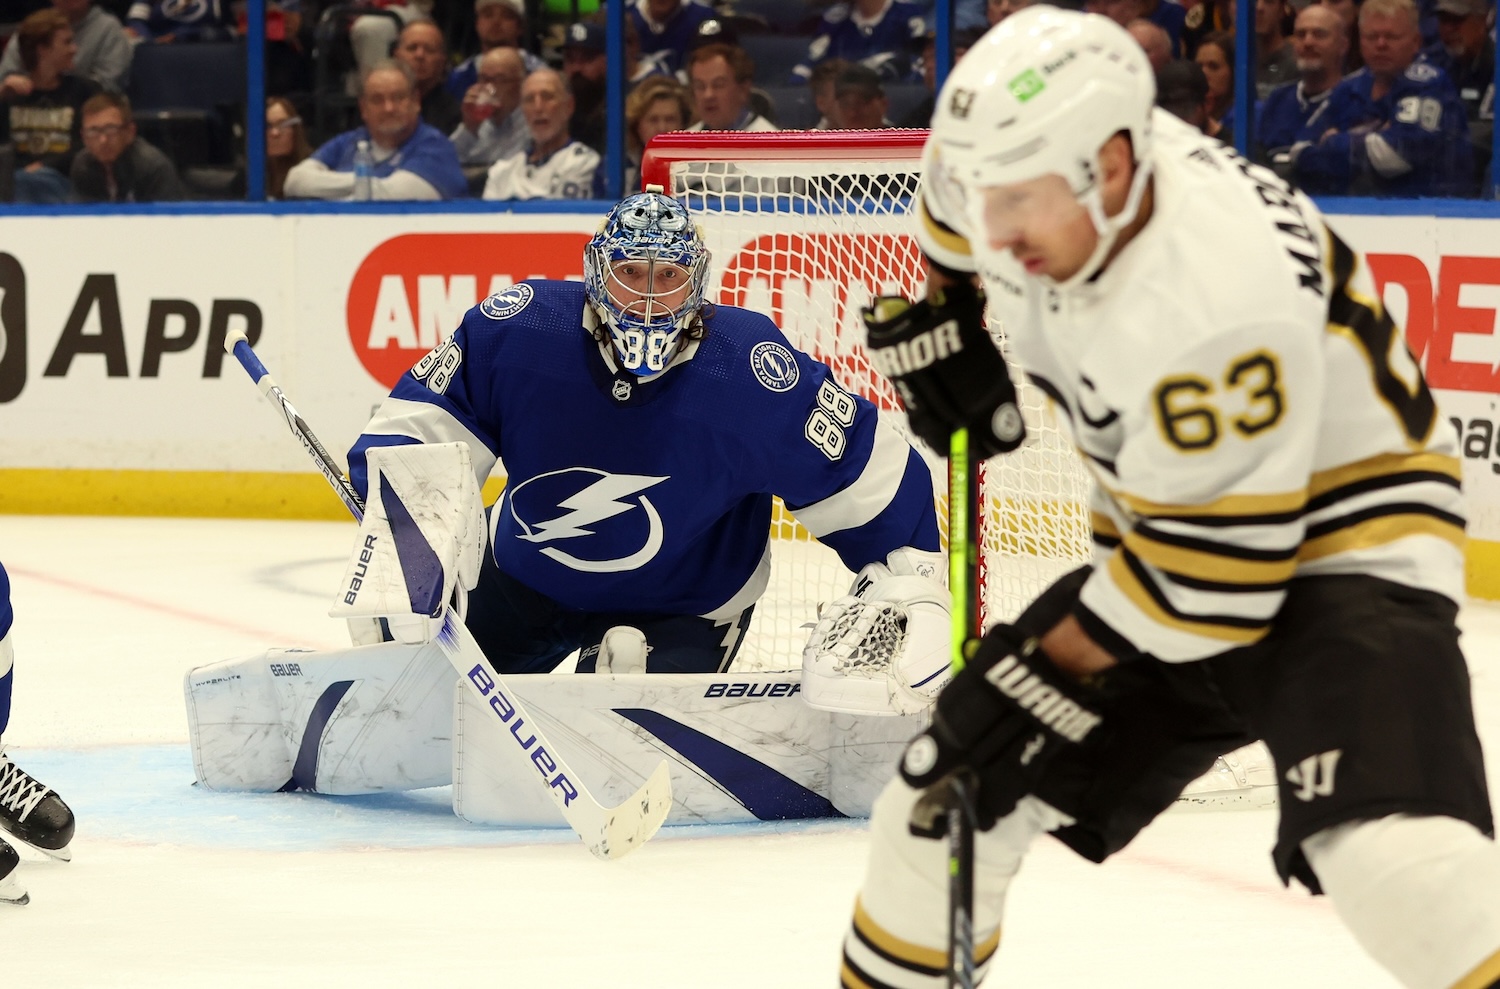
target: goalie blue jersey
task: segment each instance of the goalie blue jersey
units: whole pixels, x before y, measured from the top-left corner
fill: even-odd
[[[705,308],[705,335],[650,381],[616,369],[591,334],[596,321],[579,282],[531,281],[517,284],[471,308],[454,334],[402,377],[349,452],[350,476],[360,493],[366,492],[365,450],[384,444],[462,441],[468,444],[480,482],[501,458],[508,483],[490,518],[491,551],[500,570],[564,605],[578,610],[729,617],[755,601],[768,583],[772,495],[779,495],[808,529],[855,570],[904,545],[931,551],[939,549],[931,473],[920,456],[868,401],[839,388],[827,367],[791,347],[769,318],[727,305]]]

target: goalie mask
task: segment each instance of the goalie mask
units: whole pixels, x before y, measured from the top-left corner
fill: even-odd
[[[587,298],[608,330],[617,359],[624,369],[642,377],[665,370],[677,350],[683,332],[698,319],[703,303],[709,255],[695,224],[681,203],[654,191],[626,197],[610,212],[584,251],[584,279]]]

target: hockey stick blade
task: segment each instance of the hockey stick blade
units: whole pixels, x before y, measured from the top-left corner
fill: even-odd
[[[669,764],[664,759],[639,790],[615,807],[605,807],[596,800],[545,737],[540,726],[505,685],[505,678],[493,670],[471,633],[450,606],[445,606],[442,627],[435,641],[463,682],[522,748],[524,754],[540,772],[540,778],[565,820],[597,858],[608,860],[621,858],[650,839],[660,828],[672,806]],[[260,390],[276,405],[281,417],[357,521],[363,519],[364,505],[357,492],[262,364],[241,330],[228,333],[224,348],[238,361]],[[530,740],[521,744],[521,724],[526,723]]]

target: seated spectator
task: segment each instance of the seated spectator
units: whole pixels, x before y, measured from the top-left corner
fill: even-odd
[[[15,201],[22,203],[63,203],[70,197],[69,176],[75,155],[81,150],[81,109],[87,100],[101,90],[97,83],[72,74],[77,48],[68,18],[58,10],[50,8],[32,13],[20,24],[16,37],[25,71],[0,80],[0,100],[7,104],[8,139],[15,145]]]
[[[188,196],[175,167],[164,153],[137,135],[128,98],[121,94],[102,92],[90,98],[82,107],[82,135],[84,148],[73,160],[70,175],[76,200],[84,202],[159,202],[183,200]]]
[[[406,24],[399,33],[394,58],[410,68],[420,96],[421,120],[445,134],[450,133],[462,123],[462,113],[459,102],[446,88],[448,69],[446,42],[441,30],[431,20],[419,19]]]
[[[1495,43],[1487,25],[1490,3],[1485,0],[1437,0],[1436,11],[1438,41],[1424,49],[1423,58],[1446,71],[1457,88],[1466,111],[1477,173],[1483,175],[1490,161],[1493,129],[1493,87],[1495,67]]]
[[[808,83],[813,103],[821,116],[812,129],[819,130],[840,129],[846,126],[840,122],[835,92],[838,77],[852,64],[842,59],[828,59],[815,66]]]
[[[862,64],[854,64],[845,69],[835,82],[835,98],[838,109],[838,118],[843,128],[852,129],[881,129],[895,126],[886,116],[889,104],[879,76],[875,71]]]
[[[699,120],[687,130],[775,131],[777,127],[754,111],[751,105],[751,92],[754,73],[754,62],[742,49],[720,44],[710,44],[694,49],[688,57],[688,72],[695,113]]]
[[[1255,138],[1262,151],[1257,157],[1288,178],[1291,147],[1306,128],[1313,127],[1316,119],[1327,111],[1330,93],[1343,77],[1348,41],[1341,19],[1327,6],[1311,4],[1297,15],[1292,44],[1300,80],[1277,88],[1258,106]]]
[[[646,79],[659,76],[675,77],[675,70],[671,52],[663,51],[642,54],[639,34],[633,21],[627,18],[625,22],[625,82],[627,89]],[[724,23],[712,17],[700,24],[700,28],[707,26],[722,31]]]
[[[395,20],[388,16],[365,15],[355,17],[350,27],[348,36],[356,63],[351,92],[357,92],[363,80],[375,65],[393,56],[401,27],[417,20],[431,20],[435,0],[368,0],[368,6],[396,15]]]
[[[895,82],[918,82],[915,64],[926,32],[924,6],[904,0],[852,0],[831,6],[822,18],[816,35],[809,46],[807,58],[792,70],[792,83],[806,83],[818,63],[830,58],[862,63],[878,72],[884,80]]]
[[[465,60],[449,74],[447,87],[456,99],[462,100],[471,87],[478,81],[479,60],[490,51],[506,47],[517,52],[527,73],[544,66],[544,61],[522,47],[525,30],[525,16],[523,0],[475,0],[474,27],[481,51]]]
[[[1170,36],[1164,28],[1144,18],[1138,17],[1131,20],[1125,27],[1145,52],[1154,72],[1160,73],[1163,67],[1173,59],[1173,46]]]
[[[416,83],[407,64],[392,59],[377,64],[364,78],[358,106],[364,125],[334,137],[289,171],[284,188],[287,197],[348,201],[356,195],[354,160],[360,142],[368,142],[374,161],[371,198],[375,200],[433,200],[466,197],[467,184],[452,145],[443,133],[422,122]]]
[[[223,13],[218,0],[196,0],[186,4],[178,0],[134,0],[127,10],[125,28],[127,35],[139,41],[160,43],[181,42],[213,42],[230,40],[231,36],[224,22]]]
[[[631,91],[626,102],[626,142],[627,162],[625,178],[625,190],[627,194],[640,191],[640,165],[644,149],[653,137],[661,133],[686,129],[692,119],[691,103],[685,88],[671,77],[655,77],[646,80]]]
[[[90,0],[54,0],[52,8],[67,17],[78,50],[73,73],[112,91],[123,91],[128,81],[133,51],[130,41],[119,20],[113,15],[94,6]],[[25,72],[17,35],[12,35],[0,59],[0,77]]]
[[[284,97],[272,97],[267,100],[265,117],[266,135],[266,194],[269,199],[280,200],[285,198],[284,188],[287,175],[290,169],[310,156],[312,152],[302,120],[293,104]]]
[[[462,123],[449,135],[461,164],[466,167],[488,167],[523,150],[528,139],[525,117],[521,110],[521,88],[526,72],[519,50],[509,47],[496,47],[481,57],[477,82],[466,92],[462,105]]]
[[[568,126],[574,110],[572,96],[562,75],[554,70],[544,68],[531,73],[522,84],[522,104],[530,139],[525,151],[499,161],[490,170],[483,194],[485,200],[584,199],[591,194],[600,160],[599,155],[586,145],[570,138]]]
[[[640,55],[647,57],[661,55],[659,62],[669,72],[676,72],[682,65],[686,54],[704,21],[717,18],[712,6],[681,0],[636,0],[626,11],[627,21],[634,29],[638,39]]]
[[[607,120],[605,104],[607,60],[605,27],[597,23],[580,22],[569,26],[563,45],[563,71],[572,99],[573,109],[569,129],[572,138],[585,144],[598,153],[603,152],[606,135]]]
[[[1156,105],[1196,128],[1204,131],[1208,124],[1208,82],[1202,70],[1196,62],[1180,59],[1169,62],[1156,72]]]
[[[1255,19],[1257,72],[1256,77],[1257,99],[1264,99],[1277,87],[1294,81],[1299,77],[1293,46],[1288,40],[1284,30],[1287,8],[1286,0],[1256,0]]]
[[[1307,190],[1315,194],[1369,194],[1407,197],[1472,194],[1473,167],[1465,109],[1449,76],[1439,67],[1417,60],[1421,47],[1418,13],[1413,0],[1364,0],[1359,16],[1360,42],[1365,67],[1337,84],[1328,100],[1328,110],[1304,129],[1290,155],[1293,171]]]
[[[1234,92],[1234,36],[1226,32],[1214,32],[1204,37],[1198,47],[1194,60],[1203,71],[1208,83],[1208,96],[1207,111],[1209,120],[1204,132],[1212,136],[1219,137],[1224,129],[1224,120],[1232,107]]]

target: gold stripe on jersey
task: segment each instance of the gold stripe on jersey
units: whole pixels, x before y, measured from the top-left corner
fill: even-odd
[[[1396,453],[1384,454],[1314,473],[1309,481],[1309,501],[1317,500],[1327,496],[1336,500],[1340,489],[1360,486],[1361,490],[1369,490],[1371,485],[1365,483],[1383,479],[1393,485],[1438,478],[1419,475],[1442,475],[1458,485],[1462,480],[1461,463],[1457,457],[1430,452],[1404,454]]]
[[[862,902],[856,901],[852,931],[862,944],[887,962],[921,975],[940,976],[947,970],[947,949],[934,949],[911,943],[892,935],[871,918],[864,908]],[[974,959],[976,967],[986,963],[998,948],[1000,933],[998,929],[992,936],[974,947]],[[852,964],[846,950],[844,958],[844,968],[848,969]],[[853,973],[867,981],[871,979],[868,973]]]
[[[1120,531],[1111,518],[1102,512],[1090,510],[1090,522],[1093,542],[1112,548],[1119,545],[1122,539]]]
[[[946,950],[929,948],[905,941],[889,933],[869,916],[861,902],[857,901],[853,922],[854,933],[865,945],[885,959],[897,965],[927,974],[938,975],[945,971],[947,962]]]
[[[1446,540],[1462,551],[1466,541],[1465,529],[1462,520],[1426,506],[1401,505],[1397,506],[1378,506],[1386,511],[1374,517],[1361,513],[1354,518],[1333,520],[1337,527],[1332,531],[1308,538],[1297,553],[1299,562],[1313,561],[1342,553],[1382,546],[1403,538],[1422,535],[1432,536]]]
[[[1275,589],[1293,577],[1297,564],[1294,550],[1279,552],[1252,551],[1242,547],[1199,540],[1166,541],[1166,533],[1138,528],[1124,536],[1123,543],[1137,558],[1172,577],[1190,578],[1205,589],[1231,592]]]
[[[846,956],[840,971],[840,989],[884,989],[883,984],[870,981],[863,977],[864,973],[856,974]]]
[[[971,258],[972,252],[968,240],[951,227],[931,215],[925,200],[925,196],[920,196],[918,206],[919,219],[925,231],[939,247],[963,258]]]
[[[1500,951],[1497,951],[1482,962],[1475,968],[1453,985],[1451,989],[1492,989],[1500,980]]]
[[[1111,495],[1135,513],[1148,518],[1182,519],[1208,525],[1236,525],[1281,524],[1300,517],[1307,499],[1306,489],[1272,494],[1230,494],[1202,504],[1175,504],[1152,502],[1122,491],[1110,491]]]
[[[1114,584],[1136,607],[1159,625],[1190,634],[1238,645],[1247,645],[1258,641],[1269,632],[1269,620],[1220,615],[1194,616],[1180,612],[1156,589],[1149,576],[1139,571],[1140,566],[1128,549],[1122,547],[1110,556],[1107,567]]]

